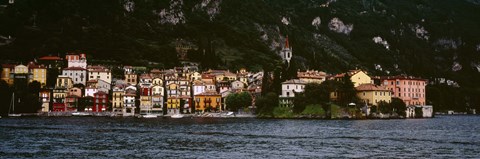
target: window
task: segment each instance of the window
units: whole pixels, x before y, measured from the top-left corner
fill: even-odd
[[[290,96],[290,92],[286,92],[287,97]]]

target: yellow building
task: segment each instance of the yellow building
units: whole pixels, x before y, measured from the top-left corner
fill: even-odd
[[[125,90],[124,92],[123,86],[116,86],[113,88],[112,97],[112,104],[113,112],[119,114],[123,114],[124,100]]]
[[[362,84],[368,84],[372,83],[371,77],[367,75],[367,73],[361,70],[350,70],[349,72],[335,75],[333,78],[338,81],[342,81],[345,76],[346,75],[350,76],[350,79],[353,83],[355,88]]]
[[[13,76],[11,76],[11,73],[14,73],[14,69],[15,65],[9,64],[2,64],[2,70],[3,68],[1,75],[1,80],[4,80],[7,84],[12,85],[13,85],[14,81]]]
[[[137,74],[131,73],[126,73],[125,76],[125,80],[128,84],[133,85],[137,85],[137,81],[138,83],[137,78],[138,78]]]
[[[195,100],[194,99],[195,104],[195,108],[197,112],[204,112],[209,106],[211,109],[211,111],[220,111],[222,110],[221,105],[221,98],[222,98],[221,94],[219,94],[215,92],[205,92],[194,96]]]
[[[29,65],[29,70],[32,76],[29,80],[29,82],[31,82],[36,81],[40,83],[42,87],[46,85],[47,75],[47,70],[44,66],[40,65]]]
[[[168,97],[167,102],[167,112],[170,114],[175,114],[179,112],[181,101],[180,103],[181,99],[182,98],[175,96],[171,96],[173,97]]]
[[[55,88],[60,89],[67,89],[73,87],[73,82],[71,78],[66,76],[58,76],[57,79],[56,83]]]
[[[379,101],[383,101],[389,103],[391,102],[392,92],[383,86],[379,86],[372,84],[363,84],[356,87],[357,92],[357,96],[365,103],[369,105],[373,105],[378,106]]]

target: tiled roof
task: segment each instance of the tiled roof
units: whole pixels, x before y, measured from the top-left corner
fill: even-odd
[[[86,70],[86,69],[79,67],[69,67],[67,68],[62,69],[65,70],[83,70],[81,71],[85,70]]]
[[[302,80],[296,79],[291,79],[293,80],[289,80],[282,83],[283,84],[306,84],[306,82]]]
[[[40,57],[39,60],[49,60],[58,61],[63,60],[63,59],[57,56],[42,56],[44,57]]]
[[[358,91],[391,91],[386,88],[387,87],[382,86],[378,86],[374,84],[362,84],[356,87],[357,92]]]
[[[382,80],[387,80],[387,79],[391,80],[414,80],[427,81],[427,79],[417,78],[419,77],[407,76],[399,75],[397,76],[386,76],[378,77]]]

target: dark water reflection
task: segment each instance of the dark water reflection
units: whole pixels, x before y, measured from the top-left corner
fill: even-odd
[[[157,158],[161,157],[180,158],[308,158],[331,157],[354,158],[480,158],[480,116],[439,116],[433,119],[387,120],[338,121],[332,120],[277,120],[255,119],[145,119],[123,118],[96,118],[92,117],[82,118],[8,118],[0,119],[0,158],[23,158],[27,157],[44,158]]]

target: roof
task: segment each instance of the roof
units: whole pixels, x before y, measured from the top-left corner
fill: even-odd
[[[206,91],[208,92],[203,92],[199,94],[195,95],[196,96],[218,96],[222,95],[220,94],[215,91]]]
[[[42,56],[44,57],[40,57],[39,60],[45,60],[50,61],[48,60],[54,61],[58,61],[63,60],[63,59],[57,56]]]
[[[414,80],[427,81],[427,79],[423,79],[418,77],[408,76],[403,75],[399,75],[397,76],[386,76],[378,77],[382,80]]]
[[[304,72],[297,72],[297,77],[300,78],[315,78],[322,79],[326,77],[326,73],[321,71],[318,71],[308,70]]]
[[[154,69],[149,72],[154,73],[161,73],[163,72],[158,69]]]
[[[193,85],[204,85],[204,82],[203,82],[199,80],[195,80],[194,82],[193,80]]]
[[[97,65],[95,66],[88,66],[87,68],[89,72],[109,72],[111,71],[107,68],[103,66]]]
[[[286,81],[281,84],[304,84],[302,85],[306,84],[306,82],[302,80],[296,79],[293,79]]]
[[[389,90],[385,87],[384,86],[380,86],[373,84],[362,84],[356,87],[357,92],[358,91],[391,91]]]
[[[9,68],[13,69],[15,66],[14,64],[2,64],[2,68]]]
[[[69,67],[67,68],[62,69],[65,70],[73,70],[86,71],[86,69],[79,67]]]
[[[352,76],[360,72],[365,72],[362,70],[350,70],[346,73],[348,73],[348,76]],[[345,73],[340,73],[342,74],[338,74],[333,77],[335,78],[341,78],[345,76],[347,74]]]
[[[151,74],[142,74],[140,77],[140,79],[151,79],[153,78],[149,75]]]

